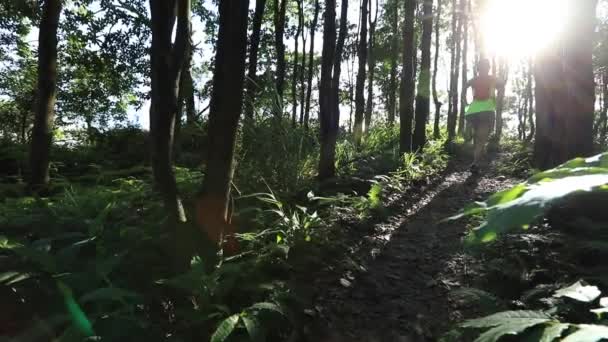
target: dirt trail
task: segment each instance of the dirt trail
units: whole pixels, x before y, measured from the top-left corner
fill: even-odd
[[[403,195],[390,210],[393,215],[383,222],[375,225],[367,239],[373,239],[378,247],[368,251],[368,257],[360,272],[350,273],[324,290],[318,301],[323,321],[327,322],[326,335],[319,340],[339,341],[435,341],[451,322],[458,321],[461,317],[453,302],[451,291],[467,285],[467,257],[463,253],[461,241],[468,223],[462,221],[441,223],[442,219],[455,214],[471,201],[480,200],[490,194],[513,185],[517,181],[491,172],[496,169],[494,163],[475,175],[468,172],[465,161],[457,161],[442,181],[426,190],[423,196],[412,206],[412,201]]]

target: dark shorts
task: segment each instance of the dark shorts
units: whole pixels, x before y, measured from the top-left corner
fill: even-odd
[[[495,117],[495,112],[482,112],[473,114],[466,116],[466,119],[473,129],[477,129],[480,127],[492,127]]]

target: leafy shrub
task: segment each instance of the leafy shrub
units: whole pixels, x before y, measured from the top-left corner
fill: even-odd
[[[508,335],[517,335],[519,340],[524,339],[535,341],[542,341],[551,342],[556,340],[565,341],[597,341],[608,339],[608,327],[603,320],[598,324],[564,323],[561,318],[570,308],[572,302],[562,301],[555,305],[551,310],[539,311],[509,311],[497,313],[489,316],[464,322],[460,327],[470,329],[482,329],[487,330],[474,341],[479,342],[495,342]],[[601,308],[589,310],[599,319],[608,312],[608,297],[599,299],[601,293],[597,287],[585,285],[580,281],[568,287],[555,292],[552,299],[563,298],[589,304],[598,302]]]
[[[587,159],[581,158],[575,159],[553,169],[536,174],[527,181],[507,190],[498,193],[490,197],[487,201],[474,204],[465,209],[463,213],[451,218],[456,219],[466,216],[485,214],[485,220],[481,226],[472,231],[469,237],[470,242],[489,242],[495,240],[498,234],[520,229],[527,229],[529,225],[544,214],[552,207],[576,194],[587,193],[605,193],[608,189],[608,154],[602,154]]]
[[[300,126],[294,127],[289,119],[278,120],[274,117],[270,117],[263,120],[244,124],[243,131],[238,144],[237,163],[235,175],[235,183],[242,192],[249,193],[262,191],[268,186],[280,193],[289,193],[309,184],[314,177],[318,163],[318,141],[314,129],[307,130]]]

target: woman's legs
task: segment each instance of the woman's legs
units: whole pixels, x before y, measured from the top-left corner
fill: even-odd
[[[478,165],[483,158],[486,146],[487,145],[492,127],[492,123],[493,113],[489,112],[485,113],[479,113],[477,117],[473,126],[474,132],[474,164]]]

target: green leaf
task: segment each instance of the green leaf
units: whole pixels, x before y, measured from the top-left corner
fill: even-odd
[[[552,342],[560,337],[561,337],[562,333],[570,327],[570,325],[568,324],[554,323],[549,325],[544,329],[543,334],[539,342]]]
[[[32,277],[33,275],[29,273],[26,273],[10,271],[11,272],[5,272],[0,274],[0,284],[2,284],[8,286],[28,279]]]
[[[254,304],[250,307],[251,309],[262,310],[273,311],[278,313],[282,315],[282,316],[286,316],[283,310],[276,304],[269,302],[261,302],[259,303]]]
[[[250,337],[252,341],[256,342],[265,340],[265,335],[263,331],[259,320],[254,316],[246,313],[240,316]]]
[[[221,322],[216,330],[211,337],[210,342],[224,342],[232,333],[235,329],[238,323],[240,318],[239,313],[234,315],[230,316]]]
[[[467,328],[486,328],[493,327],[504,324],[521,324],[532,321],[536,322],[535,325],[546,322],[551,321],[552,317],[546,313],[541,311],[507,311],[494,314],[486,317],[469,320],[461,324],[462,327]]]
[[[604,339],[608,339],[608,327],[599,325],[575,325],[578,329],[577,331],[563,339],[562,342],[595,342],[600,341]]]
[[[601,291],[596,286],[584,285],[581,281],[577,281],[577,282],[570,286],[559,290],[553,296],[559,298],[566,297],[582,302],[591,302],[598,298],[601,294]]]
[[[526,320],[518,321],[514,321],[499,325],[487,331],[478,337],[474,342],[496,342],[502,337],[506,335],[517,335],[522,332],[528,328],[547,322],[545,320],[537,319],[528,319]]]
[[[517,228],[521,228],[528,225],[541,215],[556,202],[571,194],[581,192],[590,192],[596,190],[601,186],[608,183],[608,171],[604,174],[569,177],[544,183],[532,184],[526,185],[529,189],[520,197],[513,200],[488,207],[486,211],[487,215],[486,222],[473,231],[469,239],[470,242],[488,242],[494,240],[498,234],[507,232]]]
[[[22,245],[16,242],[9,241],[7,237],[5,236],[0,236],[0,249],[13,249],[18,247],[22,247]]]

